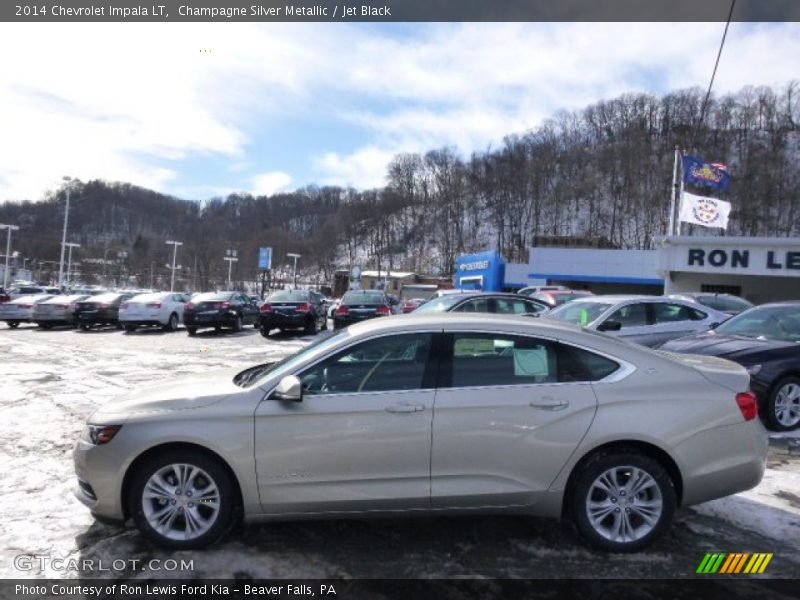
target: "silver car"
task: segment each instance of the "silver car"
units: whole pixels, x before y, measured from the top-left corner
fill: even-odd
[[[33,318],[34,308],[40,303],[49,300],[55,296],[48,294],[33,294],[19,296],[11,301],[0,304],[0,321],[5,321],[10,328],[17,328],[20,323],[32,322]]]
[[[236,521],[363,516],[401,512],[507,512],[571,518],[591,545],[612,551],[635,551],[655,540],[669,525],[676,509],[753,488],[763,478],[768,442],[744,368],[720,358],[663,354],[555,321],[483,314],[409,315],[361,322],[322,339],[280,362],[254,366],[238,373],[205,374],[142,389],[102,407],[90,419],[74,450],[78,497],[101,521],[133,520],[144,536],[164,548],[196,548],[218,540]]]
[[[76,303],[90,297],[87,295],[58,295],[49,297],[49,298],[35,305],[33,309],[32,321],[42,328],[47,329],[60,325],[75,325],[75,317]]]
[[[544,317],[579,325],[585,328],[600,331],[649,347],[657,347],[670,340],[697,332],[712,329],[729,318],[729,314],[690,302],[666,297],[639,295],[603,295],[574,300],[552,310]]]

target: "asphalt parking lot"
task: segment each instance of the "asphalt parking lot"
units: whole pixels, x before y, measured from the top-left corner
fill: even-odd
[[[221,544],[201,552],[168,552],[151,547],[133,528],[121,529],[95,523],[85,508],[71,495],[74,479],[70,451],[87,417],[101,404],[138,385],[185,376],[218,368],[243,367],[291,353],[313,338],[285,333],[266,340],[252,327],[238,334],[202,332],[192,339],[182,329],[173,334],[147,330],[128,335],[113,328],[92,331],[44,330],[24,325],[13,331],[0,323],[0,482],[1,486],[0,569],[1,577],[99,577],[320,578],[343,577],[393,578],[498,577],[508,578],[569,577],[632,577],[667,578],[692,576],[706,552],[774,552],[767,574],[776,577],[795,576],[800,568],[800,455],[790,453],[791,441],[799,437],[773,436],[767,474],[758,489],[681,511],[671,532],[645,552],[632,555],[606,555],[589,550],[569,523],[518,517],[467,517],[347,521],[285,522],[250,527],[234,532]],[[19,555],[36,555],[62,559],[78,559],[78,568],[62,571],[43,560],[20,561]],[[191,569],[169,571],[169,559],[191,561]]]

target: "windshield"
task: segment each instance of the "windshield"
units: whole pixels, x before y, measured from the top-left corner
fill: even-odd
[[[191,299],[192,303],[196,304],[201,302],[218,301],[227,301],[231,298],[232,294],[230,293],[220,293],[210,292],[208,293],[202,293],[195,296]]]
[[[352,335],[345,329],[327,337],[322,337],[295,353],[289,355],[278,361],[265,363],[251,367],[240,372],[234,377],[233,382],[242,387],[252,387],[260,384],[266,376],[275,376],[289,374],[292,370],[305,361],[325,353]]]
[[[574,300],[555,309],[546,315],[547,318],[552,318],[578,325],[585,326],[596,320],[599,316],[613,305],[609,303],[581,301]]]
[[[301,290],[294,290],[292,291],[281,291],[271,294],[267,299],[268,302],[280,302],[309,301],[309,292]]]
[[[781,341],[800,342],[800,305],[794,306],[777,306],[757,307],[746,311],[726,321],[714,330],[719,334],[732,335],[763,339],[769,339]]]
[[[454,305],[465,298],[464,296],[457,294],[449,294],[431,300],[419,306],[414,312],[415,314],[426,313],[446,312]]]
[[[364,292],[347,292],[342,300],[342,304],[347,305],[358,305],[362,304],[375,305],[380,305],[385,303],[384,295],[380,292],[376,293]]]

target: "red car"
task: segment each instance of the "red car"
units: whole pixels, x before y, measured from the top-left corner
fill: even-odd
[[[0,287],[0,303],[4,303],[10,301],[10,296],[6,293],[4,288]]]
[[[417,298],[405,299],[402,306],[402,310],[403,314],[412,312],[418,307],[426,301],[423,299]]]
[[[593,293],[585,290],[548,290],[535,293],[529,297],[542,301],[553,307],[559,306],[572,300],[594,295]]]

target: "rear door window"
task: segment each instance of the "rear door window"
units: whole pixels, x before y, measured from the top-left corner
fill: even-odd
[[[630,327],[645,326],[649,324],[647,312],[647,303],[633,303],[624,306],[613,313],[607,320],[612,321],[619,322],[623,328]]]
[[[666,303],[653,303],[653,310],[654,320],[656,324],[703,320],[707,315],[701,311],[685,305]]]

